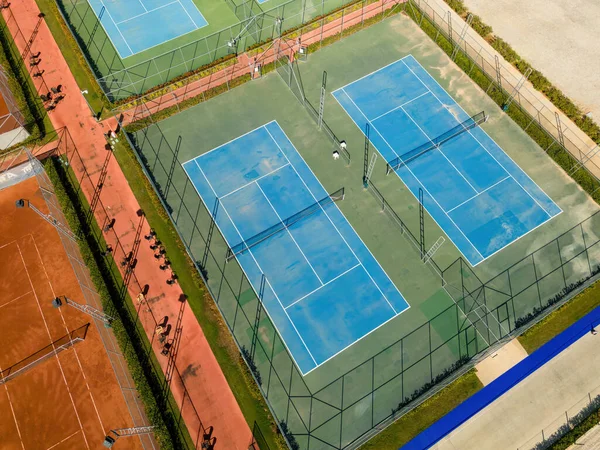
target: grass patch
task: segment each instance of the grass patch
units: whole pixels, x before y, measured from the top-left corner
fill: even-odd
[[[396,450],[413,438],[478,391],[483,387],[476,374],[474,368],[414,409],[403,416],[362,446],[360,450]]]
[[[139,395],[143,402],[146,414],[151,424],[155,427],[154,435],[162,450],[195,448],[186,427],[181,424],[178,407],[169,390],[164,390],[165,378],[140,322],[135,320],[137,311],[128,295],[123,298],[119,292],[123,282],[116,264],[111,256],[105,257],[100,253],[107,247],[102,234],[95,220],[88,221],[89,205],[78,185],[73,170],[64,166],[61,159],[53,157],[45,161],[46,171],[54,186],[55,193],[70,227],[79,238],[78,242],[83,261],[88,268],[95,288],[101,298],[104,312],[114,318],[111,325]]]
[[[168,250],[168,256],[173,269],[177,273],[179,285],[188,297],[188,301],[221,368],[246,420],[251,428],[255,421],[263,433],[270,449],[285,448],[283,440],[279,434],[273,418],[226,325],[195,267],[189,257],[181,240],[158,198],[141,168],[131,148],[126,144],[127,140],[122,135],[120,141],[115,148],[114,154],[135,196],[146,215],[148,222]]]
[[[596,282],[561,307],[554,311],[541,321],[532,327],[522,335],[518,339],[525,350],[530,354],[584,316],[600,304],[600,282]]]
[[[86,99],[97,114],[101,117],[110,115],[110,103],[102,91],[70,30],[63,19],[55,0],[35,0],[41,12],[45,13],[45,20],[80,89],[87,90]]]
[[[578,439],[584,435],[588,431],[600,423],[600,411],[595,411],[586,419],[575,427],[568,433],[559,440],[547,448],[547,450],[565,450],[569,448],[574,444],[576,444]]]

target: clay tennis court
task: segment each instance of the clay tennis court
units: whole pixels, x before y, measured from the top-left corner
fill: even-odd
[[[82,293],[57,231],[30,208],[16,209],[15,201],[24,197],[45,214],[48,210],[34,176],[16,185],[0,191],[0,327],[3,339],[3,347],[0,353],[0,368],[4,376],[8,368],[27,358],[35,358],[53,348],[52,343],[68,335],[85,336],[83,340],[10,379],[0,386],[0,440],[2,449],[57,449],[101,449],[104,437],[112,429],[132,427],[133,422],[95,325],[91,318],[78,310],[65,306],[54,308],[51,303],[56,296],[65,296],[79,303],[84,303]],[[120,442],[120,448],[137,449],[142,448],[139,437],[128,437],[126,442]]]

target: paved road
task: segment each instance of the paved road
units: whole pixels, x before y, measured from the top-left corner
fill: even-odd
[[[515,450],[531,439],[531,447],[537,442],[536,433],[541,437],[541,431],[544,427],[546,435],[550,435],[555,428],[564,424],[564,411],[569,410],[592,392],[592,397],[600,393],[600,353],[598,349],[600,342],[600,334],[596,335],[587,334],[479,413],[473,417],[433,447],[437,450],[497,450],[502,449]]]

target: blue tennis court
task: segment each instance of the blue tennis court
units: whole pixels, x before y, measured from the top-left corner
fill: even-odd
[[[163,43],[205,26],[207,22],[192,0],[88,0],[92,8],[121,58],[125,58]]]
[[[409,305],[355,231],[277,123],[273,121],[182,165],[229,245],[255,291],[262,294],[262,303],[300,370],[306,374],[407,309]]]
[[[410,55],[335,91],[333,95],[360,129],[364,132],[367,122],[371,127],[370,140],[386,161],[402,161],[404,156],[407,163],[394,168],[397,175],[417,198],[419,189],[424,191],[424,207],[471,264],[476,265],[562,212],[549,196],[479,127],[470,129],[413,159],[406,156],[412,154],[411,150],[436,142],[436,138],[468,121],[470,117],[418,62]]]

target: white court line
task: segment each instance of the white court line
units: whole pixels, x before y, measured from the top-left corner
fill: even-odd
[[[179,3],[179,0],[176,0],[158,7],[150,10],[146,10],[145,12],[128,18],[122,21],[116,23],[116,25],[119,25],[127,22],[150,13],[161,9],[176,3]]]
[[[463,174],[452,162],[445,154],[442,150],[440,146],[434,144],[436,148],[440,153],[449,163],[456,171],[466,182],[473,190],[476,194],[478,191],[471,184],[466,178]],[[417,127],[429,141],[433,143],[432,139],[428,135],[419,125],[412,117],[408,112],[403,109],[403,110],[408,117]]]
[[[254,183],[257,183],[257,181],[272,174],[289,165],[289,162],[275,169],[270,172],[263,175],[248,183],[247,183],[220,197],[219,200],[221,200],[226,197],[245,188],[246,187]]]
[[[50,447],[49,447],[45,450],[51,450],[51,449],[56,447],[69,439],[81,431],[78,430],[67,437],[58,442]]]
[[[385,270],[381,265],[377,259],[369,249],[360,236],[353,227],[351,223],[347,220],[342,212],[337,205],[333,204],[338,211],[344,218],[356,236],[362,244],[369,252],[375,262],[379,267],[393,287],[394,287],[406,304],[406,308],[404,308],[401,312],[396,314],[390,318],[368,332],[334,354],[323,361],[312,369],[305,373],[303,371],[303,376],[305,376],[322,365],[334,358],[338,355],[358,342],[362,340],[397,317],[398,315],[403,313],[411,308],[411,306],[401,293]],[[281,127],[275,119],[267,124],[265,126],[271,123],[275,123],[292,146],[297,154],[298,153],[294,146],[292,142],[285,132]],[[318,182],[318,178],[307,163],[306,165],[309,171]],[[379,288],[370,275],[370,274],[363,265],[363,269],[367,273],[375,285]],[[298,175],[303,182],[304,182],[303,178]],[[313,192],[308,189],[311,194]],[[298,154],[300,157],[302,156]]]
[[[384,66],[365,75],[357,79],[352,81],[341,87],[333,91],[332,90],[332,94],[339,90],[343,90],[347,87],[371,75],[383,70],[392,65],[397,63],[399,61],[403,60],[403,59],[408,57],[409,55],[406,56],[398,60],[396,60]],[[348,95],[347,92],[346,95]]]
[[[73,347],[73,351],[80,370],[82,375],[95,411],[100,424],[102,433],[106,433],[106,432],[90,387],[88,383],[87,377],[83,368],[80,361],[78,354],[77,349]],[[30,234],[32,240],[36,249],[38,256],[40,262],[44,271],[45,276],[52,293],[53,298],[57,297],[49,277],[34,236]],[[67,333],[69,333],[69,329],[65,320],[62,310],[59,307],[59,313],[63,323],[65,329]]]
[[[369,271],[362,265],[362,261],[358,258],[351,246],[348,244],[346,240],[325,210],[319,202],[321,209],[327,217],[330,222],[354,256],[361,265],[373,283],[377,288],[386,301],[392,309],[397,316],[398,313],[393,306],[376,282],[373,279]],[[318,202],[318,201],[310,189],[306,184],[304,180],[297,171],[293,164],[290,163],[295,172],[315,201]],[[268,133],[276,144],[289,163],[289,160],[286,155],[281,148],[278,143],[271,134],[268,129],[265,128]],[[400,296],[405,300],[402,295]]]
[[[388,323],[395,318],[398,314],[393,316],[370,331],[346,346],[333,355],[318,364],[310,352],[307,346],[302,337],[296,328],[294,323],[286,312],[287,319],[293,327],[296,333],[300,339],[315,364],[313,368],[305,372],[300,368],[300,366],[295,359],[294,354],[289,347],[285,339],[282,340],[283,344],[291,358],[303,376],[309,375],[308,374],[344,351],[369,335]],[[411,308],[410,304],[404,298],[389,276],[371,252],[371,255],[376,263],[390,282],[395,289],[399,292],[401,297],[404,301],[406,303],[406,307],[402,310],[400,314],[406,311]],[[276,124],[287,139],[287,140],[291,142],[283,130],[279,125],[276,120],[272,120],[266,124],[256,128],[240,136],[241,137],[246,135],[261,128],[265,128],[268,133],[266,126],[273,123]],[[225,145],[234,141],[239,138],[235,138],[224,144],[202,155],[193,158],[182,164],[184,164],[202,157],[206,154],[218,149]],[[264,308],[267,315],[278,331],[279,334],[281,334],[277,325],[277,321],[274,321],[269,312],[268,306]],[[195,184],[192,183],[203,204],[208,208],[208,206],[205,200],[198,190]],[[239,264],[241,269],[249,280],[251,279],[246,272],[243,265],[239,259],[236,254],[236,259]],[[219,225],[215,219],[215,223],[221,234],[225,239],[228,245],[231,247],[226,235],[224,234]],[[352,226],[352,225],[348,223],[364,247],[368,249],[368,248],[364,242],[356,232]],[[271,288],[273,293],[279,302],[281,307],[282,304],[275,291],[272,287],[268,279],[265,278]],[[312,171],[309,166],[308,169],[313,175],[317,181],[316,175]],[[335,206],[342,215],[343,215],[336,204]],[[370,274],[365,268],[365,272],[370,276]],[[377,287],[379,290],[379,286],[372,280]],[[256,292],[255,286],[252,286],[254,291]],[[211,189],[215,192],[211,185]],[[259,265],[258,268],[262,271]],[[229,218],[232,223],[233,221]],[[184,171],[186,171],[184,166]],[[206,178],[204,174],[202,175]],[[301,177],[299,178],[303,181]]]
[[[32,293],[32,291],[29,291],[17,297],[12,300],[5,303],[1,305],[0,304],[0,308],[1,308],[8,305],[9,304],[14,302],[26,296],[27,295]]]
[[[548,222],[554,218],[555,217],[549,216],[546,220],[542,222],[535,227],[525,233],[514,240],[495,251],[486,257],[484,260],[489,258],[493,256],[500,251],[504,249],[509,245],[513,244],[513,243],[518,241],[538,228],[544,225]],[[473,267],[477,266],[479,264],[484,261],[481,261],[476,264],[473,265]]]
[[[264,272],[255,257],[251,249],[247,249],[250,255],[263,275],[265,280],[268,284],[279,303],[286,316],[309,354],[315,365],[318,365],[315,359],[297,329],[294,323],[289,316],[276,292],[270,283]],[[224,205],[221,204],[223,210],[229,219],[232,225],[243,242],[243,237],[239,231]],[[217,194],[203,171],[196,161],[197,166],[218,200]],[[225,236],[220,229],[215,218],[213,218],[214,222],[223,236]],[[238,261],[240,266],[242,267],[241,261]],[[192,183],[195,189],[196,188],[194,183]],[[202,199],[202,197],[199,192],[198,193]],[[250,280],[250,277],[246,277]]]
[[[242,271],[246,277],[260,302],[263,303],[254,285],[251,280],[251,278],[245,270],[243,265],[239,259],[238,255],[234,255]],[[304,376],[304,372],[300,369],[300,365],[295,361],[294,354],[288,346],[285,339],[282,338],[281,340],[288,353],[300,371]],[[228,246],[231,247],[232,246],[228,239],[226,235],[222,230],[214,217],[211,212],[211,216],[219,231],[225,240]],[[201,201],[209,212],[208,206],[202,195],[201,195],[193,181],[192,180],[192,184]],[[277,323],[271,316],[269,312],[268,308],[264,307],[265,311],[267,315],[271,321],[274,325],[280,335],[283,336],[276,324]],[[308,353],[316,364],[315,368],[319,366],[314,359],[307,348]],[[303,341],[297,330],[295,330],[301,340],[306,348],[306,345]],[[277,295],[269,283],[274,295],[275,295],[277,299]],[[288,315],[288,319],[293,327],[294,325]],[[186,171],[184,166],[184,170],[190,179],[189,173]],[[199,157],[197,157],[190,160],[191,161]],[[194,161],[196,165],[198,163]],[[211,190],[215,191],[213,190],[211,185]],[[202,175],[206,178],[204,174]],[[265,280],[267,280],[265,275]],[[282,305],[280,301],[280,305]]]
[[[348,269],[339,275],[325,283],[321,286],[310,292],[304,296],[285,307],[285,309],[287,309],[299,302],[310,296],[324,287],[334,281],[343,276],[354,269],[358,267],[362,267],[360,263]]]
[[[183,165],[182,166],[190,162],[204,157],[209,154],[222,148],[233,142],[246,136],[260,129],[265,127],[265,124],[255,128],[220,145],[212,149],[207,152],[200,155],[194,157],[180,164]],[[272,121],[268,123],[275,122]]]
[[[321,279],[314,268],[293,236],[290,231],[288,227],[285,228],[288,234],[297,247],[300,252],[321,284],[321,288],[324,284]],[[281,223],[284,223],[282,219],[277,212],[265,193],[262,189],[258,183],[256,183],[259,189],[275,213]]]
[[[110,12],[104,3],[103,0],[100,0],[100,2],[105,9],[105,10],[113,24],[121,36],[124,42],[127,46],[130,51],[132,55],[135,54],[129,45],[127,41],[121,32],[121,31],[117,24],[110,13]],[[109,34],[108,31],[107,34]]]
[[[445,212],[447,214],[465,204],[465,203],[469,202],[481,194],[484,193],[499,184],[508,179],[513,178],[509,175],[480,192],[466,200],[462,202],[458,205]]]
[[[374,122],[380,118],[392,112],[404,107],[404,106],[409,104],[414,101],[430,93],[429,89],[426,92],[404,103],[403,104],[393,108],[386,112],[378,116],[373,119],[371,119],[371,122]],[[348,95],[347,92],[346,95]]]
[[[334,358],[341,353],[361,340],[365,338],[397,317],[399,316],[396,314],[391,317],[356,340],[340,350],[323,361],[316,367],[303,374],[305,377],[309,373],[318,368],[319,366],[324,364]],[[409,309],[411,305],[406,304],[409,305],[401,313]]]
[[[187,10],[179,0],[177,0],[177,1],[183,9],[192,22],[196,28],[197,29],[201,28],[195,23],[195,22]]]
[[[440,209],[452,223],[456,228],[471,245],[480,256],[484,258],[477,248],[468,238],[457,224],[453,220],[444,210],[434,197],[431,194],[420,180],[412,171],[408,165],[405,165],[406,168],[432,199],[436,203]],[[400,157],[393,148],[381,134],[376,127],[371,124],[371,126],[388,146],[397,157]],[[368,120],[362,111],[350,96],[344,91],[344,93],[368,122]],[[440,226],[435,219],[431,213],[430,215],[433,219],[440,228],[445,231],[444,227]],[[459,247],[455,244],[460,253],[468,260],[470,259],[464,255]],[[400,176],[397,171],[395,171],[398,178],[402,181]],[[414,197],[417,198],[409,187],[408,191],[411,192]]]
[[[143,2],[140,0],[138,0],[139,2],[142,6],[146,12],[148,11],[145,6]]]
[[[7,397],[10,409],[13,417],[21,445],[22,449],[25,450],[25,446],[24,445],[23,440],[14,409],[12,401],[10,397],[10,393],[9,393],[7,384],[5,383],[4,382],[4,387]],[[0,374],[2,370],[0,366]]]
[[[74,400],[72,395],[62,367],[62,364],[59,359],[57,353],[55,356],[59,368],[62,375],[63,380],[72,404],[78,422],[83,435],[86,446],[89,450],[89,444],[85,435],[82,424],[81,419],[77,411]],[[42,310],[40,302],[38,297],[36,293],[23,256],[18,243],[17,244],[17,248],[19,252],[23,265],[28,276],[29,283],[36,299],[38,306],[39,311],[43,321],[49,338],[51,342],[53,342],[51,334],[49,328]],[[55,347],[52,343],[53,348]]]
[[[12,244],[17,242],[18,241],[14,240],[12,241],[11,241],[5,244],[0,246],[0,249],[4,249],[3,248],[8,246]]]
[[[534,201],[549,217],[553,217],[548,212],[519,182],[516,178],[512,176],[512,173],[507,170],[502,163],[500,163],[492,153],[474,136],[470,130],[466,130],[473,138],[496,162],[508,174],[512,177],[515,181]],[[529,177],[525,171],[521,169],[517,163],[513,161],[513,162],[538,188],[544,195],[562,211],[562,210],[537,184],[534,180]],[[467,113],[445,90],[435,79],[433,79],[438,85],[454,102],[466,115]],[[428,89],[427,86],[419,76],[403,61],[402,62],[424,86]],[[450,112],[449,108],[438,98],[434,92],[430,90],[433,96],[437,99],[440,104]],[[512,160],[494,140],[490,136],[490,138],[507,157]]]

